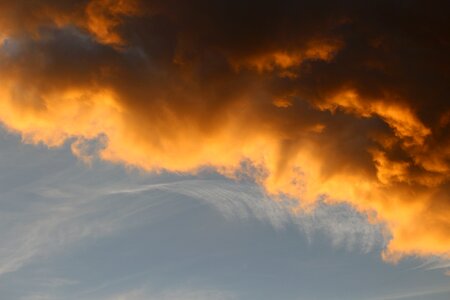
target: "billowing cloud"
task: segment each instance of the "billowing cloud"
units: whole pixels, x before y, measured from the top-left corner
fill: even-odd
[[[331,203],[346,202],[370,216],[371,221],[385,223],[392,237],[384,254],[387,259],[395,260],[404,255],[435,255],[448,257],[450,250],[450,142],[449,125],[450,121],[449,90],[450,73],[448,4],[444,1],[367,1],[363,3],[326,1],[188,1],[91,0],[79,1],[0,1],[0,120],[11,130],[21,133],[26,141],[57,146],[68,140],[75,140],[74,154],[84,156],[83,140],[101,138],[105,145],[98,153],[103,159],[135,166],[152,171],[194,172],[203,167],[211,167],[230,176],[243,172],[251,176],[271,194],[283,194],[300,200],[301,204],[307,206],[324,197]]]

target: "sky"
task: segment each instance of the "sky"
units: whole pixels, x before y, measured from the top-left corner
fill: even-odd
[[[450,98],[450,29],[447,1],[246,1],[72,0],[0,1],[0,239],[0,295],[6,299],[414,299],[448,299],[450,295]]]

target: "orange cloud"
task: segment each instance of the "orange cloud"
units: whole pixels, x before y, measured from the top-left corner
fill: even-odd
[[[196,172],[203,167],[211,167],[228,176],[234,176],[236,172],[246,172],[274,196],[282,194],[299,199],[299,207],[310,208],[320,196],[330,203],[346,202],[369,216],[371,221],[385,223],[391,239],[383,255],[386,259],[395,260],[405,255],[438,255],[448,257],[450,252],[450,202],[449,198],[450,136],[448,129],[448,70],[439,63],[449,55],[443,39],[446,35],[436,31],[434,37],[421,38],[416,34],[422,27],[403,21],[403,11],[394,10],[396,26],[403,26],[402,41],[373,16],[379,14],[365,7],[325,9],[312,3],[306,7],[299,3],[287,8],[275,0],[248,7],[234,1],[218,4],[196,1],[190,5],[169,1],[94,0],[83,2],[65,0],[56,5],[46,1],[21,6],[0,0],[0,7],[12,15],[20,16],[21,22],[6,16],[0,24],[3,39],[9,40],[0,47],[0,120],[10,130],[21,134],[26,142],[58,146],[70,139],[73,153],[88,163],[92,157],[82,141],[102,137],[105,146],[97,154],[105,160],[131,165],[150,171]],[[433,20],[435,16],[411,4],[411,9]]]
[[[101,42],[107,44],[120,45],[124,43],[124,41],[115,29],[122,21],[123,17],[137,15],[139,15],[139,3],[135,0],[97,0],[95,1],[91,1],[86,7],[86,16],[87,14],[86,26],[91,33]]]
[[[235,67],[238,69],[243,66],[246,67],[254,68],[260,72],[271,72],[277,69],[284,70],[300,66],[304,61],[311,60],[318,60],[329,61],[342,45],[338,40],[314,40],[308,42],[304,47],[304,49],[297,49],[294,51],[288,51],[281,49],[271,51],[252,56],[246,57],[241,61],[234,62]],[[281,75],[288,74],[285,72],[280,72]],[[290,73],[292,77],[296,73]]]
[[[387,99],[380,99],[373,101],[367,101],[360,98],[357,93],[351,90],[348,90],[341,93],[339,93],[328,99],[325,104],[319,105],[322,109],[331,109],[333,110],[339,107],[364,117],[370,117],[373,115],[377,115],[384,119],[386,123],[394,129],[397,136],[403,139],[406,138],[410,138],[409,143],[421,145],[426,137],[431,133],[429,129],[424,126],[417,117],[413,114],[409,108],[396,103],[397,101],[392,102]]]

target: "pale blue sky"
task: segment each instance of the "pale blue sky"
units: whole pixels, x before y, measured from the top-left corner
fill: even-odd
[[[347,300],[416,299],[448,300],[450,296],[450,277],[445,275],[445,262],[434,260],[405,259],[395,266],[381,261],[380,254],[385,243],[379,227],[368,224],[362,216],[345,206],[333,207],[321,205],[314,214],[295,216],[290,212],[288,203],[280,203],[269,199],[254,183],[243,181],[235,182],[209,171],[193,176],[174,174],[150,174],[99,161],[89,166],[76,159],[71,153],[68,145],[58,149],[22,144],[19,137],[1,130],[0,136],[0,299],[42,300],[47,299],[127,300],[204,299],[343,299]]]

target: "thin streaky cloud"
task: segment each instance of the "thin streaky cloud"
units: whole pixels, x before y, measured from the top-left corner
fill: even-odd
[[[442,287],[439,287],[431,289],[424,289],[413,291],[400,292],[395,294],[389,294],[373,298],[368,298],[365,300],[398,300],[409,299],[413,300],[418,299],[427,299],[432,296],[435,295],[444,294],[450,292],[450,287],[446,286]]]
[[[171,290],[156,292],[151,289],[143,287],[145,288],[133,289],[122,294],[113,296],[104,300],[235,300],[238,298],[232,293],[227,291],[223,291],[215,289],[187,288],[175,288]]]
[[[266,195],[262,189],[256,185],[219,180],[184,180],[170,183],[141,186],[129,189],[115,190],[110,193],[141,193],[151,190],[161,190],[173,192],[196,199],[201,200],[219,211],[227,218],[233,219],[237,217],[243,219],[253,216],[262,221],[269,221],[277,229],[281,229],[290,224],[296,224],[300,230],[306,234],[309,239],[313,238],[314,232],[321,231],[328,235],[334,246],[344,246],[348,248],[358,247],[365,252],[371,251],[375,246],[382,248],[384,239],[381,233],[382,226],[368,223],[364,216],[343,205],[336,206],[320,203],[310,212],[303,211],[294,212],[295,202],[287,200],[283,201],[273,199]]]
[[[163,199],[167,193],[173,193],[199,200],[220,212],[226,218],[232,220],[236,218],[242,219],[255,218],[263,222],[268,222],[275,228],[280,230],[290,224],[294,224],[311,239],[316,231],[326,232],[333,245],[360,249],[365,252],[370,251],[374,246],[382,247],[383,240],[378,227],[368,224],[362,216],[345,207],[337,207],[321,205],[312,213],[294,214],[291,206],[287,203],[276,202],[264,195],[261,189],[256,186],[220,180],[184,180],[168,183],[162,183],[138,186],[130,186],[117,190],[110,185],[87,188],[79,186],[72,182],[67,188],[58,184],[58,188],[53,188],[51,180],[41,180],[37,183],[22,187],[23,191],[47,197],[39,210],[31,207],[19,213],[5,214],[0,223],[5,223],[4,229],[0,234],[5,242],[0,249],[0,275],[15,271],[44,255],[51,255],[77,242],[103,236],[113,235],[133,225],[133,216],[146,210],[150,212],[165,202]],[[122,196],[126,195],[139,194],[139,201],[130,201]],[[11,226],[6,226],[5,220],[13,220]],[[113,203],[115,208],[110,208]],[[119,186],[125,184],[119,182]]]

